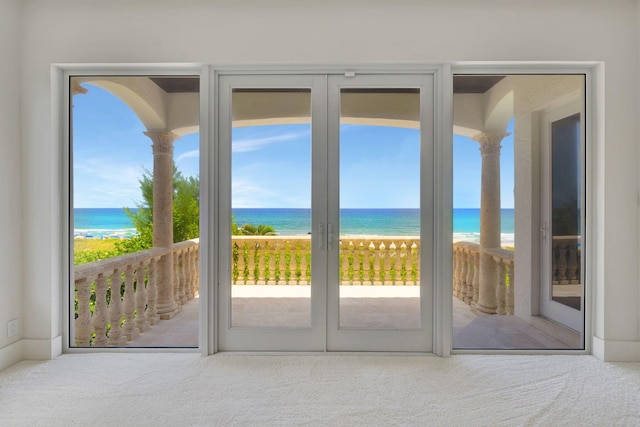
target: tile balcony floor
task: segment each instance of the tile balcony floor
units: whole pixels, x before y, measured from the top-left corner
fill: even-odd
[[[579,334],[540,318],[536,318],[536,327],[514,316],[488,315],[474,312],[469,306],[457,298],[453,298],[453,343],[455,349],[563,349],[576,348],[579,344]],[[309,299],[303,296],[308,296],[308,288],[304,286],[256,286],[247,285],[234,287],[233,324],[237,326],[308,326]],[[344,325],[351,327],[374,327],[386,324],[391,321],[395,327],[411,327],[418,322],[418,299],[414,295],[417,288],[411,287],[356,287],[342,287],[344,300],[341,313]],[[182,311],[170,320],[163,320],[128,343],[127,347],[198,347],[198,326],[199,299],[195,298],[182,306]],[[363,293],[367,293],[369,297],[362,297]],[[265,290],[270,298],[265,298]]]

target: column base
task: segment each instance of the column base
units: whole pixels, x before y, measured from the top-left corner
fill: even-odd
[[[486,314],[496,314],[497,312],[497,307],[486,307],[479,304],[476,304],[475,308],[479,311]]]
[[[181,311],[181,307],[174,302],[164,304],[156,304],[156,314],[160,320],[168,320],[172,318],[176,315]]]

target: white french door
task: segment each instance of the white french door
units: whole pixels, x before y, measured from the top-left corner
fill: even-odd
[[[579,332],[584,331],[584,240],[583,236],[584,222],[584,123],[583,102],[576,102],[548,112],[542,116],[542,174],[543,178],[542,217],[542,274],[541,305],[542,315]]]
[[[433,77],[429,75],[347,75],[220,75],[218,82],[219,99],[218,134],[219,148],[218,171],[219,213],[218,348],[223,351],[432,351],[433,330]],[[413,221],[409,232],[393,224],[404,221]],[[268,232],[271,225],[278,235],[253,235],[258,229]],[[367,216],[377,216],[379,223]]]

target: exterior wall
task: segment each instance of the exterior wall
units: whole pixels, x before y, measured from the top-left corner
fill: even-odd
[[[18,318],[21,324],[25,321],[22,308],[23,296],[21,258],[22,245],[21,232],[21,217],[20,140],[20,102],[19,83],[20,79],[19,48],[19,2],[15,0],[0,0],[0,75],[0,138],[0,212],[0,370],[22,358],[21,333],[11,338],[7,337],[7,321]]]
[[[597,299],[594,323],[599,356],[612,360],[626,357],[640,360],[640,354],[627,351],[640,343],[638,264],[638,208],[635,195],[637,189],[638,43],[636,4],[627,0],[583,0],[520,2],[457,0],[432,0],[318,1],[297,5],[287,0],[234,2],[224,1],[113,0],[109,2],[80,0],[33,0],[24,2],[22,82],[24,221],[23,225],[24,259],[30,263],[24,274],[25,306],[29,313],[24,326],[24,337],[28,339],[27,358],[52,357],[60,351],[62,266],[61,203],[61,171],[57,136],[46,123],[52,115],[50,63],[103,63],[196,62],[216,64],[331,64],[463,61],[604,61],[606,72],[599,84],[607,93],[598,109],[606,113],[600,127],[595,187],[597,264],[594,293]],[[17,154],[5,161],[14,170]]]

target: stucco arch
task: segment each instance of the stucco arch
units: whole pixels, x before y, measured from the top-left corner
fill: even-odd
[[[94,76],[78,79],[78,83],[85,83],[99,87],[107,91],[121,100],[133,111],[143,124],[148,132],[170,131],[179,136],[199,132],[199,93],[167,93],[148,77],[138,76],[123,77],[115,76]]]

